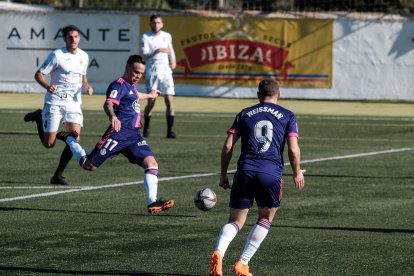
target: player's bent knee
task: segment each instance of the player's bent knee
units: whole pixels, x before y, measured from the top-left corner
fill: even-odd
[[[48,149],[53,148],[55,144],[55,142],[46,142],[42,144],[44,145],[43,146]]]
[[[95,166],[91,165],[92,166],[84,166],[83,169],[89,171],[95,171],[97,168]]]
[[[85,156],[83,156],[79,161],[79,165],[85,170],[90,171],[94,171],[98,168],[92,163],[91,163],[89,159]]]

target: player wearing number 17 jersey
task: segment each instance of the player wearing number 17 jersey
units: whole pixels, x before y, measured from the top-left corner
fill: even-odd
[[[81,166],[86,170],[93,171],[109,158],[112,158],[120,154],[124,155],[132,164],[138,165],[144,168],[144,183],[147,193],[146,199],[148,212],[152,214],[167,210],[175,205],[173,200],[164,200],[162,201],[157,199],[158,180],[158,164],[151,149],[143,138],[140,133],[140,100],[152,98],[156,98],[161,92],[156,89],[147,94],[138,93],[136,85],[143,75],[145,68],[145,62],[141,56],[137,55],[132,55],[128,59],[125,69],[124,75],[113,82],[109,86],[106,93],[106,100],[104,104],[104,109],[111,123],[100,140],[90,154],[86,154],[86,152],[76,139],[78,133],[74,132],[62,132],[58,133],[58,139],[65,141],[68,145]]]
[[[248,264],[251,259],[268,233],[273,219],[282,199],[282,188],[283,156],[284,146],[287,141],[289,159],[293,172],[293,180],[296,188],[301,189],[305,186],[303,172],[300,167],[300,150],[298,144],[298,132],[295,114],[277,104],[280,94],[278,82],[272,79],[265,79],[260,82],[258,94],[259,104],[243,109],[236,117],[231,127],[227,132],[227,137],[222,149],[221,160],[221,174],[219,184],[224,190],[231,187],[230,202],[230,213],[228,221],[222,228],[219,234],[216,246],[211,258],[210,275],[217,276],[223,275],[222,268],[222,260],[229,245],[244,225],[249,210],[255,200],[258,207],[258,219],[256,224],[252,227],[239,260],[234,264],[233,271],[240,276],[247,276],[251,275]],[[241,138],[241,152],[233,182],[232,188],[227,177],[227,172],[235,143]]]

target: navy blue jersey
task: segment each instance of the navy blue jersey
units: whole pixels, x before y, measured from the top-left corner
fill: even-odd
[[[140,107],[138,95],[138,92],[135,85],[129,84],[125,79],[121,77],[109,85],[106,94],[107,100],[108,100],[114,103],[114,112],[117,117],[121,122],[121,128],[135,129],[140,127]]]
[[[241,138],[241,153],[238,162],[238,170],[244,170],[268,173],[281,178],[284,166],[283,163],[283,152],[285,143],[288,136],[293,136],[298,137],[297,121],[294,113],[278,105],[265,102],[263,102],[256,105],[243,109],[236,117],[228,133],[237,133]]]

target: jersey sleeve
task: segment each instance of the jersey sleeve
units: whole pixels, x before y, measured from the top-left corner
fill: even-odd
[[[111,101],[113,103],[118,106],[120,103],[121,99],[123,96],[123,92],[122,85],[118,82],[113,82],[108,88],[106,94],[107,101]]]
[[[43,63],[39,68],[38,71],[40,71],[42,74],[47,75],[55,68],[57,67],[57,59],[55,51],[51,52]]]
[[[296,116],[292,113],[290,117],[290,119],[287,126],[287,136],[290,137],[295,137],[299,138],[297,123]]]
[[[84,69],[82,73],[82,75],[86,75],[87,74],[87,70],[89,65],[89,57],[87,53],[85,51],[85,64]]]
[[[232,125],[227,131],[228,134],[237,134],[239,131],[240,127],[241,113],[239,113],[235,118]]]
[[[151,53],[148,41],[146,40],[148,40],[148,36],[145,34],[143,34],[141,38],[141,54],[145,57],[146,57],[151,54]]]

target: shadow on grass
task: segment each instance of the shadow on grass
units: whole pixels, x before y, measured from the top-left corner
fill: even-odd
[[[0,271],[9,272],[13,271],[18,272],[26,272],[45,273],[49,273],[53,275],[60,274],[86,275],[120,275],[143,276],[154,276],[163,275],[194,276],[203,275],[201,274],[191,274],[169,273],[165,273],[161,272],[157,273],[137,272],[131,271],[86,271],[70,270],[52,269],[44,268],[24,267],[0,266]]]
[[[368,175],[337,175],[313,174],[305,173],[305,177],[311,177],[330,178],[346,178],[365,179],[414,179],[414,176],[388,176]],[[292,176],[292,173],[285,173],[282,175],[287,176]]]
[[[414,234],[414,230],[408,229],[397,229],[377,228],[373,228],[351,227],[322,227],[302,226],[298,226],[280,225],[276,225],[273,227],[280,228],[286,228],[305,229],[318,230],[339,231],[349,231],[362,232],[383,233],[403,233]]]
[[[13,207],[0,207],[0,212],[3,211],[7,212],[8,211],[29,211],[50,212],[62,212],[71,213],[92,214],[114,215],[133,216],[159,216],[178,217],[187,218],[198,217],[194,215],[176,215],[178,214],[173,215],[166,213],[157,214],[153,215],[140,213],[123,213],[115,212],[93,211],[72,210],[56,209],[47,209],[35,208]]]

